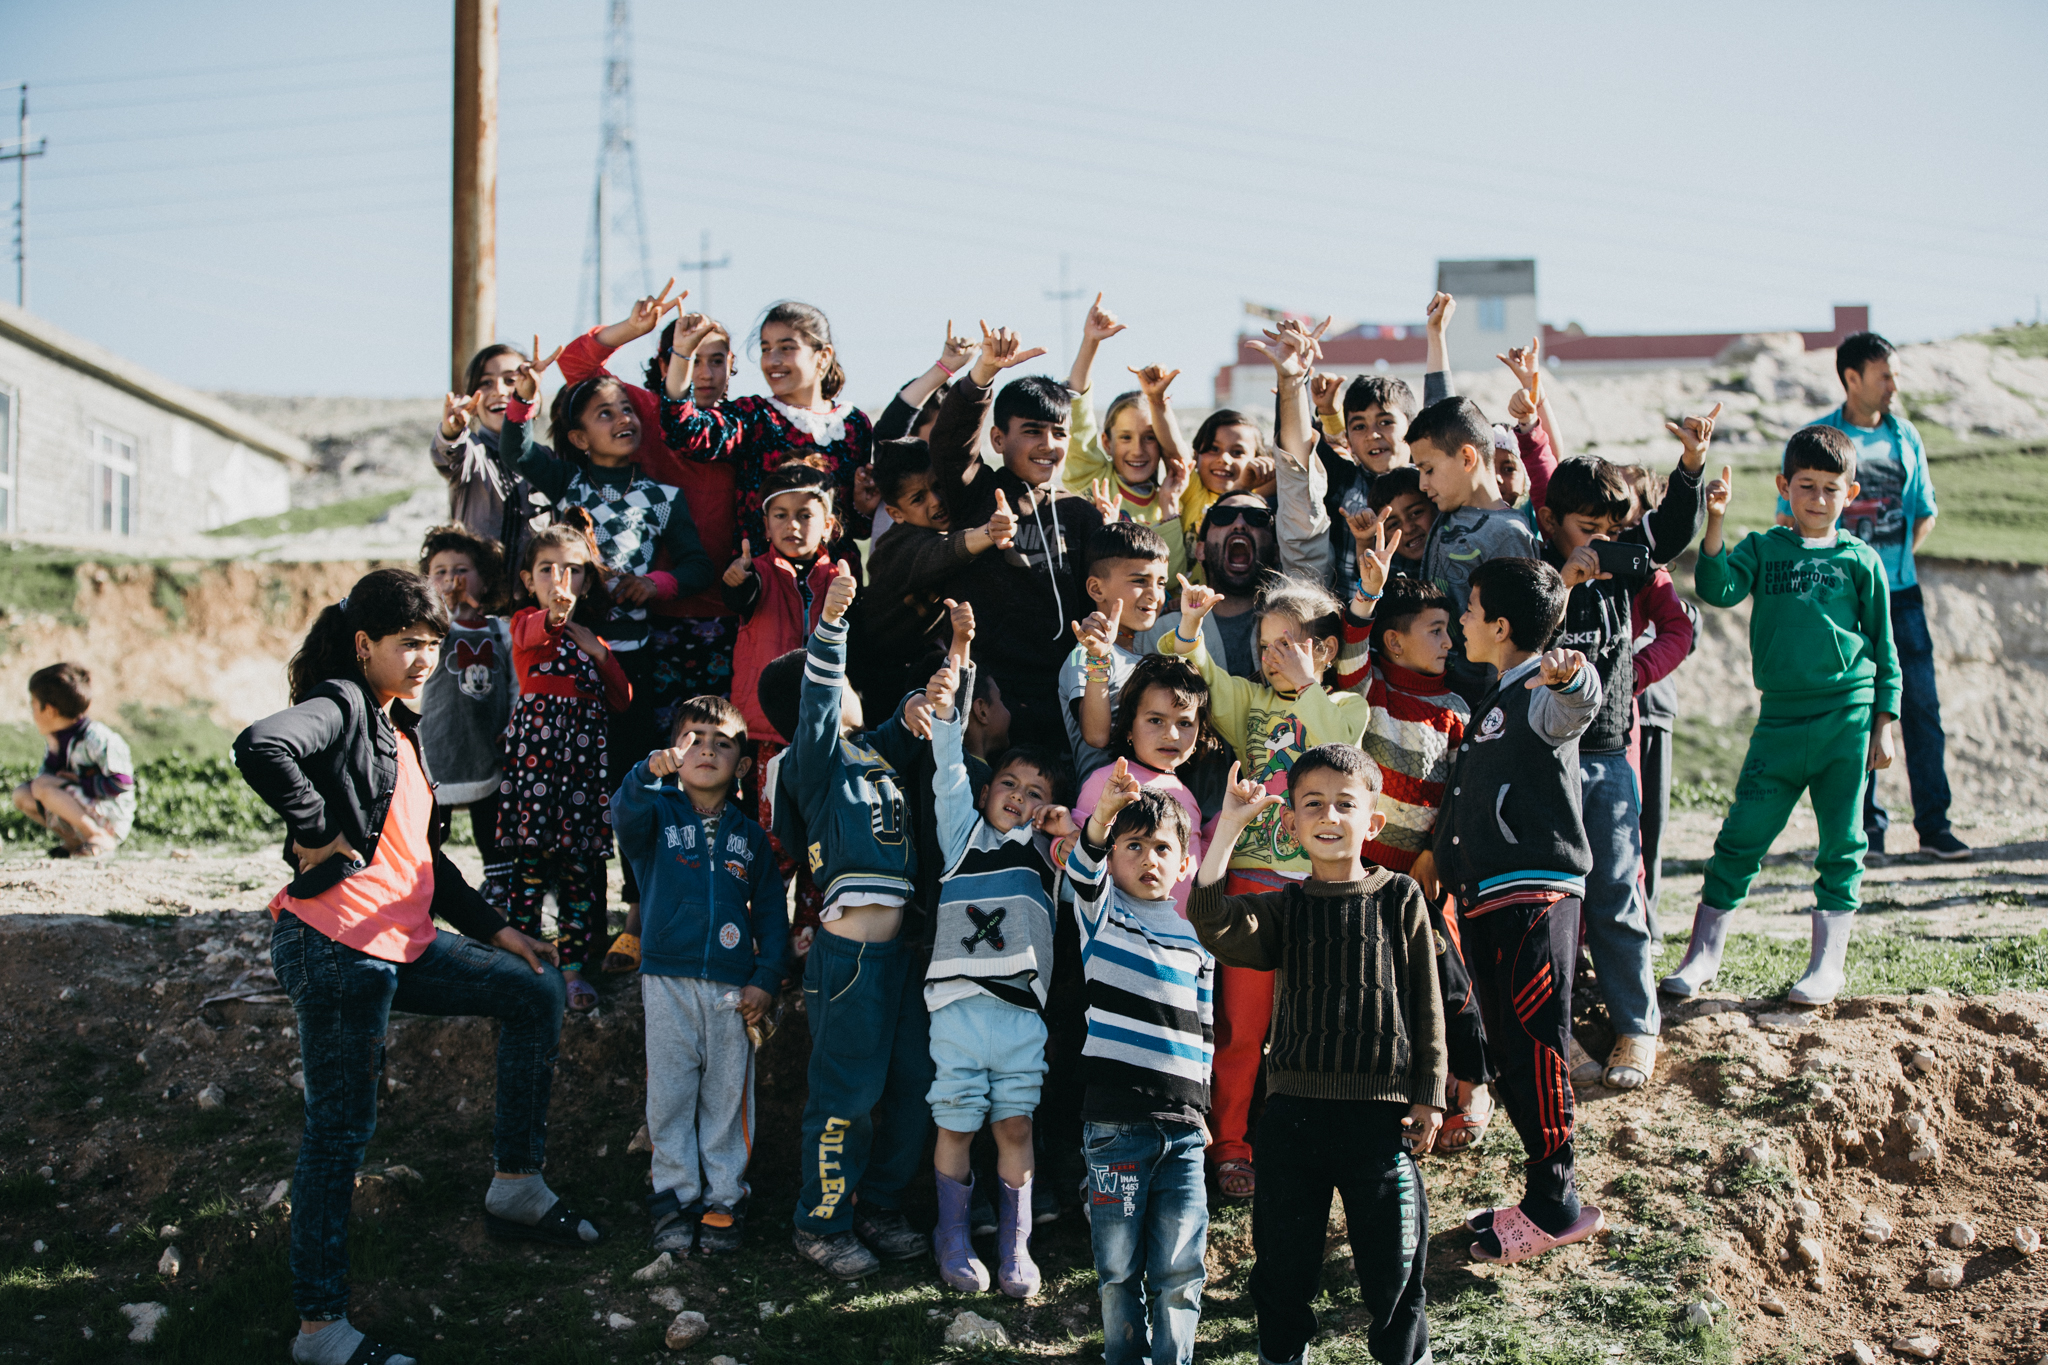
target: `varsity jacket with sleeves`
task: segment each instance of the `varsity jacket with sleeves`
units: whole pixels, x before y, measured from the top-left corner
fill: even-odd
[[[946,865],[934,921],[933,953],[925,975],[925,1001],[930,1011],[977,992],[1023,1008],[1043,1011],[1053,960],[1053,899],[1057,878],[1048,841],[1025,823],[1005,833],[998,831],[978,812],[962,746],[964,716],[957,706],[951,721],[933,717],[934,795],[942,854]]]
[[[895,898],[910,901],[917,861],[896,764],[907,761],[917,743],[894,716],[873,731],[844,735],[841,726],[841,690],[845,686],[846,624],[822,619],[808,641],[797,732],[779,767],[780,796],[792,802],[803,823],[805,855],[827,905],[842,898]]]
[[[1578,742],[1602,702],[1598,673],[1583,665],[1563,688],[1525,685],[1541,660],[1532,657],[1503,673],[1475,706],[1449,775],[1450,788],[1436,822],[1433,847],[1440,880],[1468,916],[1488,902],[1526,886],[1582,895],[1593,855],[1583,825]]]
[[[778,993],[789,959],[788,921],[784,887],[768,837],[737,801],[728,800],[710,826],[672,776],[655,780],[645,759],[634,765],[611,800],[611,818],[622,855],[630,862],[642,892],[642,974],[706,979]]]
[[[1106,850],[1089,845],[1085,834],[1070,841],[1064,869],[1075,898],[1087,999],[1086,1036],[1082,1052],[1083,1113],[1165,1112],[1196,1121],[1209,1107],[1214,1041],[1214,958],[1170,899],[1146,901],[1123,896],[1109,876]]]
[[[1372,867],[1358,882],[1297,881],[1274,893],[1226,896],[1220,883],[1198,886],[1189,901],[1189,921],[1220,964],[1276,973],[1274,1003],[1266,1063],[1269,1091],[1309,1098],[1446,1106],[1448,1067],[1444,1015],[1429,911],[1418,885],[1403,875]]]

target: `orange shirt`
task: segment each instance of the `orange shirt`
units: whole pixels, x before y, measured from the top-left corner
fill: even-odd
[[[385,961],[410,962],[422,955],[437,935],[430,913],[435,883],[429,832],[434,800],[414,743],[399,736],[396,786],[374,857],[368,866],[313,898],[301,900],[280,889],[269,906],[274,918],[287,909],[310,927],[344,945]]]

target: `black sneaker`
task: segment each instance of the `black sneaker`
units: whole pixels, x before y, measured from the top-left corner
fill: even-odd
[[[898,1210],[861,1205],[857,1207],[853,1227],[857,1238],[883,1260],[896,1261],[911,1259],[926,1255],[930,1249],[929,1238],[912,1227],[905,1216]]]
[[[656,1221],[650,1243],[652,1250],[685,1256],[692,1250],[697,1238],[697,1224],[693,1215],[678,1211],[663,1213]]]
[[[1952,831],[1946,830],[1932,837],[1922,836],[1920,843],[1920,852],[1945,861],[1963,861],[1971,858],[1973,850],[1954,835]]]
[[[697,1248],[700,1254],[709,1255],[731,1254],[740,1250],[745,1216],[743,1200],[740,1206],[713,1204],[707,1207],[701,1216],[698,1227]]]
[[[798,1228],[793,1231],[793,1243],[799,1254],[835,1277],[845,1280],[859,1279],[880,1269],[880,1260],[851,1232],[845,1231],[819,1236]]]

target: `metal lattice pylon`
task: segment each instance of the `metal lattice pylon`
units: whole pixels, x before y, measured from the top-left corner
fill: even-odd
[[[585,327],[625,314],[633,298],[652,292],[650,261],[635,148],[630,0],[609,0],[604,71],[601,99],[601,128],[592,211],[579,288],[579,310]]]

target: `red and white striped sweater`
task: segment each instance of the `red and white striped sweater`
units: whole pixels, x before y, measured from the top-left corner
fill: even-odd
[[[1369,627],[1354,624],[1347,615],[1344,640],[1337,667],[1339,688],[1362,692],[1369,702],[1369,719],[1359,745],[1381,769],[1383,788],[1377,807],[1388,817],[1379,837],[1364,844],[1363,856],[1382,867],[1406,874],[1430,842],[1430,834],[1442,801],[1451,758],[1460,743],[1470,715],[1468,704],[1449,689],[1444,675],[1424,675],[1371,656],[1367,642]]]

